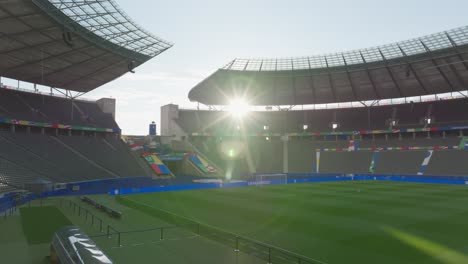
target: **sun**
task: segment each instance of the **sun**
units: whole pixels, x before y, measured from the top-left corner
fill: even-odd
[[[245,116],[249,111],[249,107],[248,103],[244,100],[240,99],[236,99],[231,101],[227,109],[230,114],[234,117],[237,118],[241,118]]]

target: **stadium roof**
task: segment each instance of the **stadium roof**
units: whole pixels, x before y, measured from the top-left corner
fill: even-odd
[[[149,33],[141,28],[129,18],[116,4],[113,0],[9,0],[0,2],[0,76],[38,84],[80,92],[87,92],[108,82],[128,72],[171,47],[172,44]]]
[[[330,103],[375,100],[416,96],[449,92],[468,90],[468,26],[410,40],[377,47],[340,53],[308,57],[271,59],[235,59],[195,86],[189,93],[189,100],[209,105],[226,105],[232,98],[243,97],[249,100],[251,105],[293,105]]]

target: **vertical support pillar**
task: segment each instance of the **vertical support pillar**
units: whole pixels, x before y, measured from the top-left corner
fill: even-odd
[[[10,128],[10,132],[13,133],[15,133],[15,125],[13,124],[11,124]]]
[[[70,116],[71,120],[74,120],[74,107],[73,98],[69,101],[71,101],[71,111]]]
[[[286,175],[289,171],[288,154],[288,148],[289,136],[287,135],[283,135],[282,137],[281,135],[281,140],[283,143],[283,173],[286,173]]]
[[[250,144],[246,143],[248,144],[245,144],[245,157],[247,164],[249,172],[249,173],[253,174],[256,173],[256,163],[255,165],[253,160],[250,148]],[[247,137],[243,137],[244,141],[244,142],[248,142]]]

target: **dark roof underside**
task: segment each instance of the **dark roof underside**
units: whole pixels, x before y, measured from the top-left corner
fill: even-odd
[[[289,59],[235,60],[216,72],[193,88],[189,94],[189,99],[209,105],[226,105],[234,98],[242,97],[248,100],[251,105],[300,105],[387,99],[468,90],[468,27],[465,27],[417,39],[370,49],[330,55]]]
[[[120,11],[112,0],[91,1],[21,0],[10,0],[0,2],[0,76],[38,84],[81,92],[87,92],[117,78],[171,47],[171,44],[155,37],[139,28]]]

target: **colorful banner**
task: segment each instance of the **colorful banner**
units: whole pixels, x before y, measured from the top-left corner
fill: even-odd
[[[424,159],[417,174],[418,175],[423,175],[426,169],[429,164],[430,161],[433,154],[433,150],[428,150],[428,151],[425,158]]]
[[[387,130],[358,130],[354,131],[332,132],[310,132],[290,133],[286,133],[285,135],[293,137],[318,136],[338,136],[349,135],[347,136],[356,135],[384,134],[408,133],[419,132],[449,131],[458,130],[468,130],[468,126],[453,126],[451,127],[440,127],[418,128],[406,128]],[[231,137],[242,136],[238,133],[212,132],[214,133],[199,132],[201,133],[192,133],[192,136],[202,136]],[[247,133],[247,136],[255,136],[266,137],[283,136],[279,133]]]
[[[374,151],[372,152],[379,151],[400,151],[404,150],[408,151],[429,150],[458,150],[460,146],[420,146],[422,147],[416,146],[404,146],[400,147],[376,147],[360,148],[356,151]],[[316,149],[316,151],[325,152],[350,152],[349,147],[347,148],[326,148]],[[462,149],[459,150],[463,150],[463,147]]]
[[[104,132],[115,133],[119,133],[122,131],[118,128],[103,128],[89,127],[73,125],[56,124],[39,122],[29,121],[20,120],[5,118],[0,117],[0,123],[7,124],[30,126],[48,128],[66,129],[71,130],[87,131]]]

